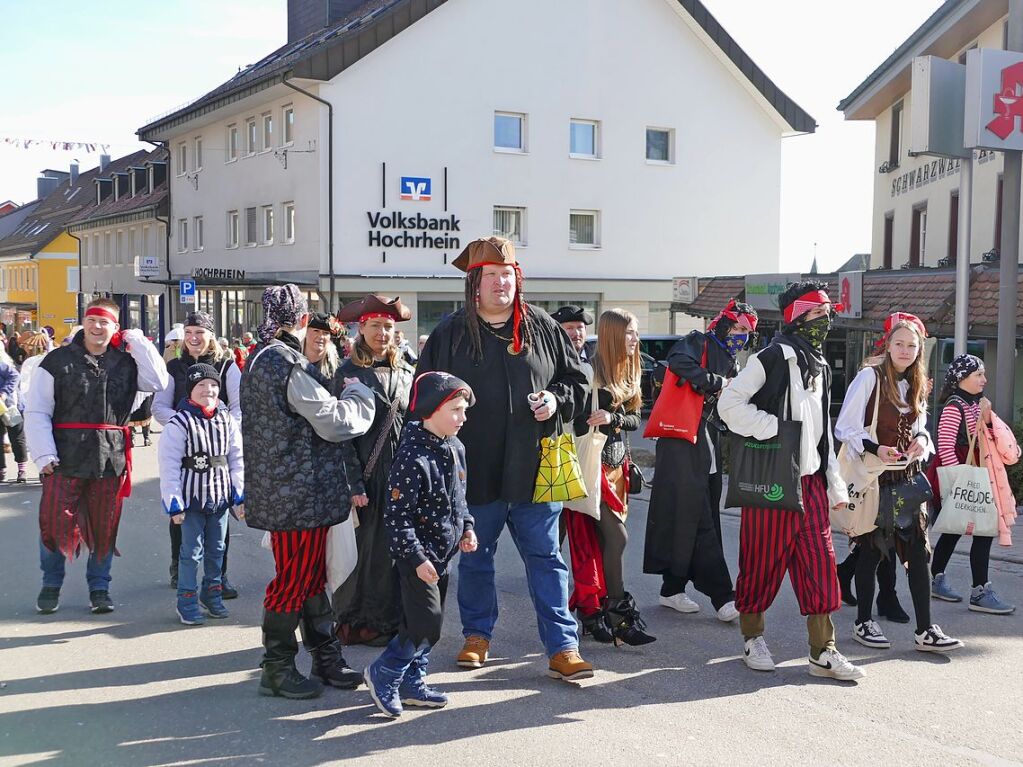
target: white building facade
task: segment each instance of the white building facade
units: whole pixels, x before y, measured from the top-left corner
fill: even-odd
[[[574,302],[596,310],[620,305],[638,315],[642,333],[671,332],[672,277],[778,270],[781,137],[814,130],[813,120],[775,87],[696,0],[640,0],[630,3],[520,1],[512,14],[495,0],[373,0],[347,3],[316,33],[298,39],[191,106],[139,130],[143,138],[166,141],[171,153],[171,267],[175,276],[194,276],[215,302],[252,301],[262,283],[291,280],[333,305],[373,292],[399,296],[413,310],[414,332],[426,332],[463,301],[462,275],[449,264],[471,239],[496,233],[516,240],[528,300],[547,309]],[[202,247],[196,252],[196,218],[201,217]]]

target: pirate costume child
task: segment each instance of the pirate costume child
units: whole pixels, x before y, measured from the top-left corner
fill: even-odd
[[[184,625],[200,625],[206,621],[200,606],[213,618],[225,618],[229,616],[222,600],[222,565],[227,533],[227,514],[231,507],[243,504],[244,472],[240,429],[226,406],[216,399],[211,406],[194,391],[202,381],[213,381],[219,389],[220,373],[213,365],[198,363],[187,370],[188,398],[182,401],[176,414],[166,426],[158,447],[162,506],[173,523],[181,527],[181,538],[176,611]],[[202,590],[198,593],[197,572],[201,562],[203,566]]]

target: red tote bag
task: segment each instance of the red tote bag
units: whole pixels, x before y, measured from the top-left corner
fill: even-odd
[[[678,376],[669,369],[665,373],[663,384],[653,408],[643,435],[646,438],[660,437],[678,439],[685,439],[695,444],[698,438],[699,429],[704,403],[704,396],[696,391],[689,383],[679,384]],[[705,343],[700,365],[706,369],[707,361],[707,347]]]

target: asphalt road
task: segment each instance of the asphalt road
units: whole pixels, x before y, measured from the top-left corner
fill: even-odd
[[[659,641],[644,648],[615,648],[584,643],[583,654],[597,666],[595,678],[576,685],[548,679],[521,563],[510,539],[499,546],[500,613],[491,662],[479,671],[458,670],[453,661],[461,642],[455,599],[448,603],[445,635],[433,655],[431,680],[451,695],[451,705],[440,711],[411,711],[395,722],[378,715],[364,688],[354,692],[329,689],[317,701],[274,700],[257,695],[262,590],[274,568],[258,532],[233,525],[230,576],[241,592],[228,620],[190,629],[178,624],[167,579],[168,547],[165,518],[159,510],[154,448],[137,449],[135,490],[124,515],[111,588],[117,611],[100,617],[89,614],[83,559],[70,566],[58,614],[39,617],[33,607],[39,584],[37,552],[38,485],[0,488],[0,765],[319,765],[351,761],[367,765],[595,764],[778,765],[931,763],[943,765],[1023,764],[1023,649],[1021,616],[999,617],[969,613],[963,605],[934,604],[935,620],[968,645],[949,657],[915,652],[910,626],[886,626],[893,650],[869,651],[849,639],[854,614],[846,607],[837,616],[840,647],[869,673],[859,684],[817,680],[806,673],[804,623],[787,582],[768,616],[768,640],[780,668],[773,674],[752,672],[740,662],[741,640],[736,625],[719,623],[704,596],[700,614],[681,615],[657,606],[658,579],[640,574],[646,497],[634,501],[628,523],[633,536],[627,556],[627,583]],[[1004,597],[1023,602],[1023,566],[996,561],[991,575]],[[739,521],[724,517],[725,549],[734,568]],[[949,570],[957,586],[968,587],[968,560],[956,555]],[[360,668],[379,651],[351,647],[348,660]],[[898,586],[909,608],[904,576]],[[298,666],[308,670],[308,657],[302,652]]]

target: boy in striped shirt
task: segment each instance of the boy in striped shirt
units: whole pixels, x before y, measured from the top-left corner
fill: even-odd
[[[233,505],[238,519],[244,518],[243,496],[244,476],[241,434],[227,407],[219,399],[220,375],[212,365],[200,363],[190,366],[186,375],[189,395],[178,404],[176,414],[166,425],[158,447],[161,494],[164,508],[174,523],[182,526],[176,613],[184,625],[202,625],[206,619],[202,609],[213,618],[225,618],[229,616],[222,600],[222,566],[227,529],[227,514]],[[201,561],[203,565],[202,589],[198,591],[198,569]]]

